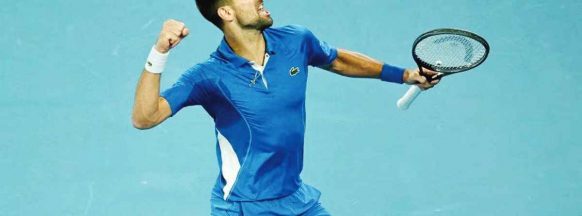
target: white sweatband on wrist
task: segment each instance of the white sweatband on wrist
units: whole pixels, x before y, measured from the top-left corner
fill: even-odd
[[[145,70],[149,72],[158,74],[162,73],[165,67],[165,65],[167,61],[169,53],[169,51],[166,53],[161,53],[155,49],[155,45],[151,50],[147,59],[145,66]]]

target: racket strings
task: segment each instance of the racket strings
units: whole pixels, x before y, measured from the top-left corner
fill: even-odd
[[[464,70],[475,66],[486,57],[486,48],[483,44],[476,40],[462,35],[441,34],[428,37],[419,42],[415,48],[415,53],[420,60],[434,69],[438,71],[449,71]]]

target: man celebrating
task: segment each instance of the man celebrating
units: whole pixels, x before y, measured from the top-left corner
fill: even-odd
[[[135,128],[146,129],[154,127],[186,106],[201,105],[214,120],[217,140],[217,154],[220,170],[211,198],[211,215],[329,215],[319,202],[320,192],[313,187],[303,183],[299,176],[302,170],[305,123],[305,97],[308,65],[319,67],[347,77],[378,78],[387,82],[415,84],[426,90],[439,82],[438,78],[429,83],[425,76],[436,76],[435,72],[424,70],[426,74],[420,75],[418,69],[403,69],[389,65],[352,51],[337,49],[318,39],[306,28],[299,26],[287,26],[279,28],[271,28],[273,21],[261,0],[196,0],[197,6],[202,15],[224,33],[224,37],[216,52],[212,53],[209,59],[188,69],[174,85],[160,94],[160,77],[170,50],[178,45],[190,32],[184,24],[175,20],[169,20],[164,23],[160,36],[150,53],[137,87],[132,118]]]

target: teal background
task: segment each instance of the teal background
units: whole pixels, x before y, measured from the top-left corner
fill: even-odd
[[[582,134],[579,125],[582,121],[581,74],[577,63],[581,60],[582,2],[571,0],[552,1],[530,0],[500,1],[486,0],[384,1],[321,0],[317,1],[266,1],[277,25],[300,24],[308,27],[321,39],[336,46],[361,52],[392,64],[413,67],[410,48],[415,36],[433,28],[450,27],[469,29],[488,39],[492,48],[489,59],[479,68],[462,75],[448,77],[438,86],[420,96],[411,109],[405,112],[396,109],[395,102],[408,87],[371,80],[346,78],[314,68],[310,71],[307,103],[308,121],[303,179],[323,192],[322,203],[333,215],[475,215],[582,216]],[[142,1],[84,0],[23,0],[3,2],[0,10],[0,127],[0,215],[208,215],[210,191],[218,172],[212,121],[200,107],[187,108],[155,129],[140,131],[131,126],[130,117],[136,83],[146,57],[165,19],[172,18],[183,20],[193,33],[173,52],[162,81],[162,88],[169,87],[186,68],[205,59],[218,45],[222,34],[198,14],[193,0]]]

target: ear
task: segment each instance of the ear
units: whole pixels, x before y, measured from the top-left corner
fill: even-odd
[[[222,6],[217,9],[217,13],[220,18],[225,22],[223,23],[231,22],[235,19],[234,10],[229,6]]]

